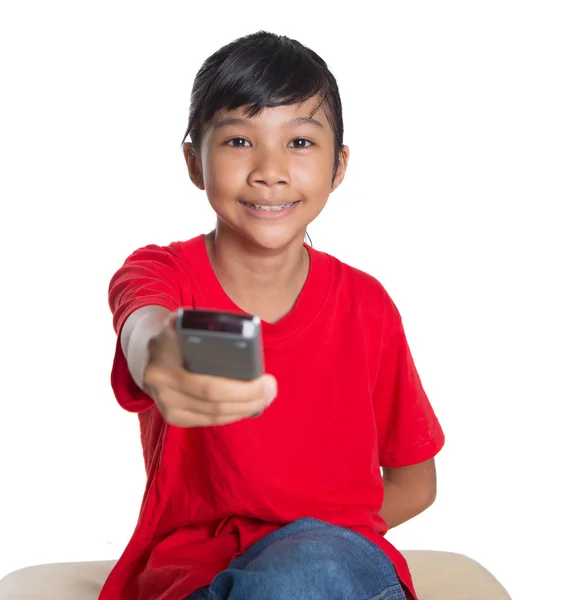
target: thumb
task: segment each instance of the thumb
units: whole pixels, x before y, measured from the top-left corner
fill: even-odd
[[[261,378],[262,382],[262,390],[263,396],[269,404],[274,401],[277,395],[278,389],[277,381],[274,376],[270,375],[266,375]]]
[[[178,316],[177,312],[173,312],[168,315],[165,319],[163,327],[164,334],[167,339],[178,340],[179,335],[177,329],[177,324]]]
[[[171,313],[166,317],[164,325],[174,330],[176,330],[176,324],[178,316],[178,315],[176,311]]]

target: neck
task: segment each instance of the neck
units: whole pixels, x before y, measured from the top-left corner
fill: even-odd
[[[227,294],[237,306],[246,312],[257,315],[267,322],[275,322],[291,310],[307,278],[309,267],[309,256],[302,239],[295,239],[287,246],[276,250],[259,247],[247,240],[233,234],[219,227],[205,237],[209,258],[219,281]]]

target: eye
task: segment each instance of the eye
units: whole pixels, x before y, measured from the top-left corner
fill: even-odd
[[[289,145],[290,146],[295,149],[303,149],[307,148],[314,143],[304,138],[297,138],[293,140],[292,140]]]
[[[226,144],[230,146],[239,148],[248,147],[245,144],[251,145],[250,144],[246,139],[239,137],[238,138],[234,138],[227,141]]]

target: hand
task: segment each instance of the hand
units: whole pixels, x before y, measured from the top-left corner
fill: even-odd
[[[143,382],[144,389],[154,400],[164,420],[171,425],[182,427],[196,427],[228,424],[262,412],[275,399],[277,392],[277,384],[274,376],[264,375],[252,381],[244,381],[213,376],[191,373],[185,369],[176,330],[176,314],[172,314],[159,334],[151,338],[148,344],[148,361],[144,371]]]

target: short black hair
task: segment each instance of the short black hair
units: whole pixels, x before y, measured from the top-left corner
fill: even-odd
[[[263,31],[238,38],[221,48],[205,60],[195,78],[191,94],[188,126],[182,143],[190,136],[194,152],[199,152],[202,138],[214,115],[221,109],[232,110],[246,106],[245,116],[251,117],[261,112],[263,108],[301,103],[316,95],[321,99],[317,109],[322,105],[334,134],[334,159],[333,178],[338,170],[340,152],[343,145],[343,129],[342,107],[337,82],[324,60],[313,51],[294,39]]]

